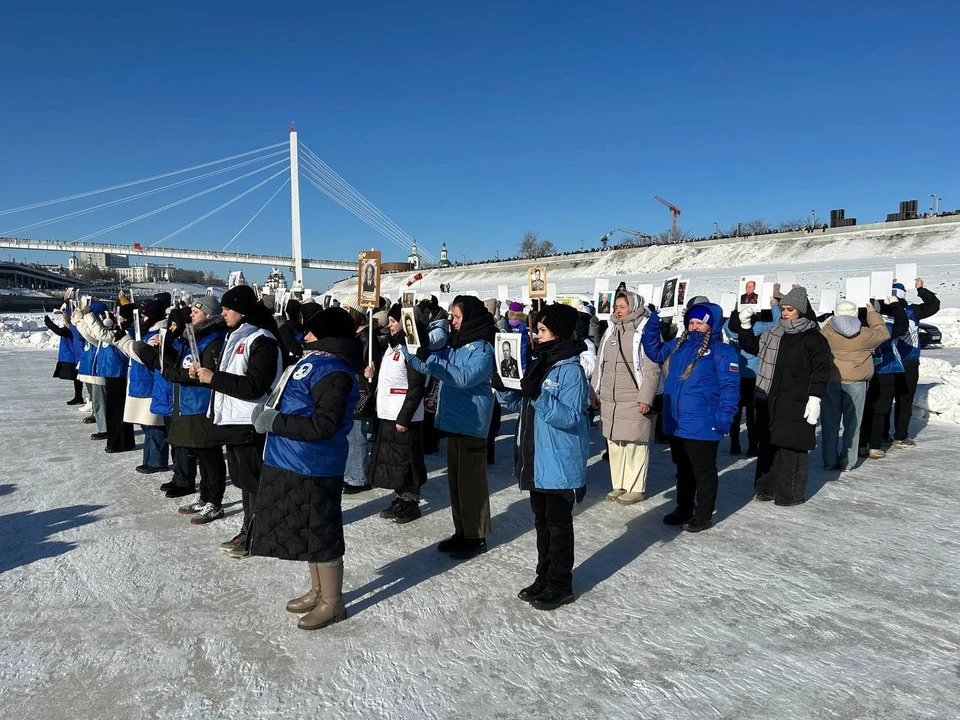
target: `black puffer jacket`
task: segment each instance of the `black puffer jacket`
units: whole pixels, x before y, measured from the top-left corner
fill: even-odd
[[[342,521],[341,498],[343,476],[325,477],[305,475],[264,464],[261,474],[256,504],[251,545],[251,553],[286,560],[321,562],[334,560],[342,556],[345,550]],[[348,399],[355,386],[355,376],[342,372],[331,372],[320,379],[310,391],[316,410],[311,418],[290,417],[286,426],[278,422],[274,426],[278,434],[309,440],[324,440],[334,436],[344,421]],[[328,338],[304,346],[305,351],[318,350],[335,355],[349,363],[355,362],[356,341]]]

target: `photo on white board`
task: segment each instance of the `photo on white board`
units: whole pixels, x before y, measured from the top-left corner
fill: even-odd
[[[401,309],[401,327],[406,337],[406,345],[409,351],[415,354],[421,344],[416,323],[415,312],[414,308],[410,307],[405,307]]]
[[[684,308],[688,298],[688,289],[690,281],[686,279],[681,279],[678,285],[677,296],[677,304],[679,308]]]
[[[406,307],[412,307],[415,303],[415,292],[403,292],[402,297],[401,304]]]
[[[610,291],[599,292],[596,299],[596,305],[597,315],[599,319],[606,319],[611,316],[614,299],[614,293]]]
[[[495,339],[496,367],[505,387],[513,389],[520,389],[520,382],[523,376],[520,360],[520,343],[522,336],[518,334],[508,333],[497,333]]]
[[[659,300],[659,314],[662,316],[671,316],[676,314],[680,305],[678,299],[679,287],[681,280],[680,276],[673,276],[675,277],[665,279],[662,285]]]
[[[746,275],[740,277],[738,285],[738,303],[740,307],[760,307],[760,302],[764,279],[764,275]]]

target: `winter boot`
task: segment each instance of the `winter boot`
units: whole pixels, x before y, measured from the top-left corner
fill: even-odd
[[[572,592],[546,590],[531,601],[530,603],[533,608],[543,611],[552,611],[562,606],[573,602],[575,598]]]
[[[321,602],[321,581],[319,571],[319,566],[315,563],[308,563],[308,566],[312,581],[312,587],[303,595],[297,598],[291,600],[285,605],[288,612],[300,614],[312,611]]]
[[[454,550],[449,553],[450,557],[459,560],[468,560],[486,552],[488,548],[485,538],[469,539],[464,538],[462,546],[458,549]]]
[[[410,497],[412,498],[401,499],[400,504],[394,516],[394,522],[398,524],[405,524],[419,519],[422,515],[419,505],[419,499]]]
[[[448,553],[461,549],[465,543],[465,539],[463,535],[455,533],[454,535],[442,541],[437,545],[437,549],[439,552]]]
[[[398,511],[403,501],[400,496],[396,496],[390,505],[385,509],[379,513],[379,517],[385,519],[395,519]]]
[[[520,590],[517,597],[525,602],[531,602],[546,591],[546,580],[538,577],[532,584]]]
[[[65,403],[69,406],[81,405],[85,402],[82,397],[76,397]]]
[[[319,603],[298,621],[298,628],[306,630],[316,630],[344,620],[348,617],[342,598],[342,591],[344,567],[342,563],[334,567],[324,567],[314,564],[319,580],[319,590],[320,596]]]
[[[664,523],[670,525],[681,525],[689,520],[692,516],[692,511],[684,509],[678,507],[672,512],[662,518]]]
[[[616,498],[617,502],[624,505],[629,505],[638,503],[644,501],[646,498],[645,493],[639,492],[627,492]]]

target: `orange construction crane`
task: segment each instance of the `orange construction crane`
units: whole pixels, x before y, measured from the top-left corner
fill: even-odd
[[[681,213],[681,209],[677,207],[660,196],[656,194],[654,198],[669,208],[672,214],[672,231],[674,235],[676,235],[677,229],[677,218]]]

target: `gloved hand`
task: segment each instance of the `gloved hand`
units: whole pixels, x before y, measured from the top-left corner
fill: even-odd
[[[491,379],[491,386],[493,390],[500,392],[506,391],[507,389],[503,383],[502,377],[496,371]]]
[[[261,434],[271,432],[275,420],[279,413],[276,409],[267,408],[258,405],[259,413],[256,408],[252,416],[253,424],[256,431]]]
[[[807,401],[804,413],[804,418],[808,424],[815,426],[820,418],[821,406],[821,401],[820,397],[810,396]]]
[[[752,326],[753,312],[752,308],[746,307],[740,309],[738,314],[741,326],[744,329],[750,329]]]

